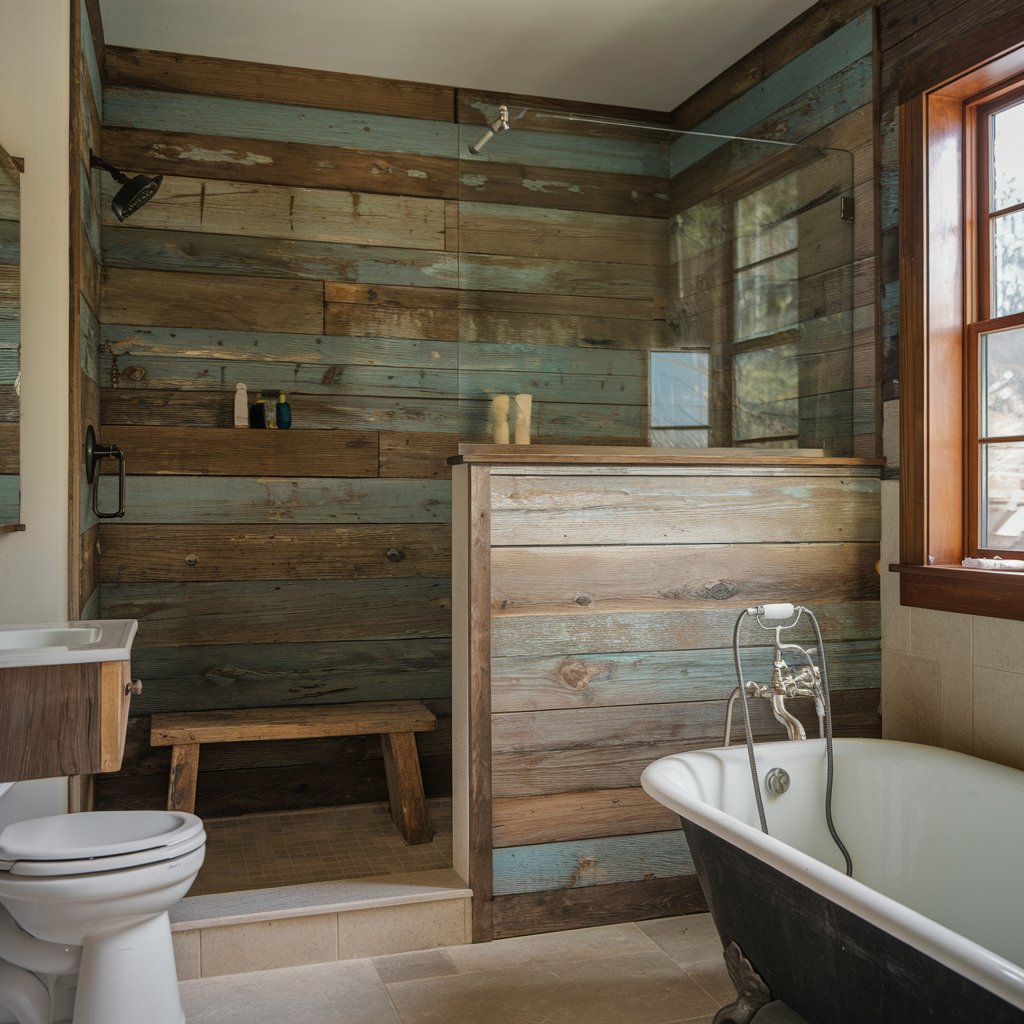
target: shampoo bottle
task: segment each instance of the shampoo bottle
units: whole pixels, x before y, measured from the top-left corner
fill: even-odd
[[[291,408],[284,392],[280,392],[276,408],[276,423],[278,428],[283,429],[291,428],[292,420]]]

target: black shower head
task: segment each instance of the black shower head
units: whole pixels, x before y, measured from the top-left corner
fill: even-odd
[[[140,174],[130,178],[113,166],[90,152],[90,165],[107,171],[121,187],[112,200],[111,207],[119,221],[123,221],[151,199],[158,190],[162,181],[162,174],[154,177]]]

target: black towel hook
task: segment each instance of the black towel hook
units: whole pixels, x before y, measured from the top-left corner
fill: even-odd
[[[92,485],[92,511],[99,518],[116,518],[125,516],[126,469],[124,452],[115,445],[103,445],[98,443],[93,425],[89,425],[86,432],[85,443],[85,461],[87,482]],[[113,512],[101,512],[98,507],[98,487],[100,474],[96,465],[101,458],[115,458],[119,465],[118,510]]]

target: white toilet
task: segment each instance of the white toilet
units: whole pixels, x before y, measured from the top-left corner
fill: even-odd
[[[66,814],[15,822],[0,832],[0,908],[0,965],[0,1004],[13,1010],[20,1024],[46,1024],[66,1018],[53,996],[75,985],[70,975],[78,974],[72,1024],[182,1024],[185,1020],[179,997],[168,912],[189,890],[204,860],[206,836],[201,819],[189,813],[164,811],[130,811]]]

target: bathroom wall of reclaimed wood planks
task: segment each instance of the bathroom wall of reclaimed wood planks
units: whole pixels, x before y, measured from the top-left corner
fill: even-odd
[[[443,88],[106,47],[101,152],[125,170],[166,175],[157,197],[122,225],[109,213],[109,180],[91,179],[101,200],[103,275],[99,370],[103,439],[125,449],[129,473],[128,515],[98,528],[102,614],[140,619],[133,665],[145,688],[135,702],[123,771],[97,780],[98,807],[160,806],[166,787],[167,754],[148,747],[148,715],[158,711],[416,698],[440,715],[440,729],[419,739],[428,796],[450,793],[450,483],[445,457],[486,431],[489,393],[532,392],[536,440],[578,444],[645,443],[646,349],[663,341],[667,213],[663,147],[624,156],[632,142],[538,129],[460,166],[460,146],[477,134],[495,98]],[[380,743],[372,738],[236,745],[204,751],[196,811],[208,815],[385,799]],[[234,383],[289,395],[295,424],[290,432],[232,430]],[[644,117],[644,111],[608,110],[619,117]]]

